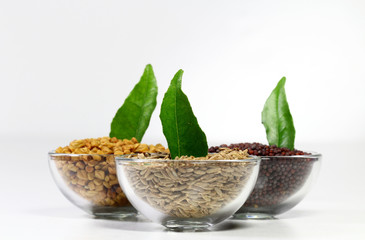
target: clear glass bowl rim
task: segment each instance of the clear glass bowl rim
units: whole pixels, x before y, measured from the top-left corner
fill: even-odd
[[[295,160],[304,159],[313,159],[322,158],[322,154],[312,151],[302,151],[305,152],[310,153],[310,155],[298,155],[280,156],[261,156],[262,161],[267,161],[271,159],[279,159],[277,158],[284,159],[282,158],[286,159],[291,160],[297,159]]]
[[[182,160],[162,159],[136,159],[128,158],[125,156],[136,155],[136,153],[132,154],[117,155],[113,154],[77,154],[61,153],[57,153],[56,154],[54,150],[47,153],[51,156],[91,156],[95,155],[102,156],[114,156],[116,161],[128,161],[132,160],[135,162],[172,162],[170,161],[177,162],[184,162],[193,163],[200,162],[198,163],[209,162],[257,162],[261,160],[260,156],[249,155],[250,158],[246,159],[237,159],[231,160],[227,159],[221,160]]]
[[[117,155],[115,156],[115,160],[119,163],[126,162],[130,162],[130,161],[142,163],[172,163],[176,162],[181,163],[206,163],[227,162],[233,162],[231,163],[238,162],[240,163],[245,162],[258,162],[258,164],[261,160],[261,156],[257,156],[249,155],[250,158],[244,159],[231,159],[211,160],[187,160],[163,159],[141,159],[127,158],[126,156],[136,155],[134,154],[130,154],[126,155]]]
[[[74,154],[70,153],[72,154],[66,153],[57,153],[53,150],[48,152],[48,155],[57,156],[91,156],[95,155],[100,156],[123,156],[123,155],[107,154],[93,154],[95,153],[87,154]]]

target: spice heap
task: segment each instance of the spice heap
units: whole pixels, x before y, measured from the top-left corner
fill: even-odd
[[[249,143],[245,142],[247,143],[239,143],[227,145],[228,144],[223,144],[219,146],[213,146],[209,148],[209,152],[211,153],[216,152],[220,152],[220,148],[225,148],[236,149],[247,150],[250,155],[263,156],[283,156],[304,155],[308,155],[310,154],[296,149],[292,150],[289,149],[284,147],[277,147],[276,145],[272,145],[270,146],[255,142],[253,143]]]
[[[263,207],[267,207],[277,205],[283,202],[299,190],[303,186],[312,170],[313,164],[316,160],[312,158],[296,158],[295,155],[309,155],[309,153],[297,150],[291,150],[287,148],[280,148],[275,145],[271,146],[258,143],[239,143],[227,145],[225,144],[209,148],[209,152],[220,152],[222,147],[226,147],[231,148],[245,150],[252,155],[264,156],[268,156],[268,159],[263,158],[260,165],[259,176],[255,187],[245,204],[244,207],[250,207],[254,208]],[[295,156],[292,158],[288,157],[280,158],[280,156]],[[276,156],[271,158],[270,156]]]
[[[246,150],[240,150],[237,148],[231,148],[233,149],[227,148],[220,148],[220,151],[215,154],[210,154],[204,157],[198,157],[196,158],[192,156],[185,156],[177,157],[174,159],[179,160],[224,160],[222,159],[229,160],[248,159],[249,157],[248,151]]]
[[[253,172],[253,167],[258,163],[252,162],[234,162],[214,161],[222,159],[245,159],[249,158],[247,151],[234,150],[226,148],[217,153],[202,157],[197,158],[184,156],[175,158],[175,160],[162,161],[157,164],[149,164],[132,162],[127,165],[123,165],[123,173],[127,178],[134,190],[135,195],[150,204],[153,207],[170,216],[186,218],[197,218],[213,214],[223,207],[232,202],[241,192]],[[144,153],[131,158],[148,159],[168,159],[168,154],[148,154]],[[174,161],[177,160],[191,160],[191,164],[189,161]]]
[[[160,144],[154,145],[140,144],[135,138],[120,140],[116,138],[103,137],[99,138],[91,138],[72,141],[68,146],[58,148],[55,153],[74,154],[83,154],[74,156],[64,155],[53,155],[52,157],[58,170],[65,181],[73,191],[77,193],[84,198],[89,200],[98,206],[124,206],[129,204],[129,203],[118,182],[115,165],[114,155],[136,153],[152,152],[153,153],[161,152],[168,153],[168,149],[166,149]]]
[[[144,152],[149,152],[153,153],[158,152],[169,152],[160,144],[154,145],[150,145],[138,143],[137,139],[133,138],[130,140],[127,139],[121,140],[114,137],[113,138],[107,137],[103,137],[99,138],[93,138],[77,140],[72,141],[68,146],[56,148],[56,153],[79,154],[108,154],[121,155],[133,153]]]

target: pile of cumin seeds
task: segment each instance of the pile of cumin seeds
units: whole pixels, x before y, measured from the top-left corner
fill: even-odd
[[[213,214],[237,198],[245,186],[252,173],[256,162],[233,162],[215,161],[213,160],[236,159],[245,159],[249,158],[247,151],[234,150],[230,149],[222,149],[217,158],[217,154],[211,154],[204,158],[182,157],[174,160],[188,160],[186,161],[159,161],[146,163],[142,162],[135,162],[128,165],[123,165],[124,173],[135,192],[136,196],[148,203],[151,206],[163,213],[173,217],[186,218],[201,218]],[[149,159],[167,159],[166,155],[162,154],[140,154],[132,158]],[[200,160],[212,160],[210,161],[198,161]]]

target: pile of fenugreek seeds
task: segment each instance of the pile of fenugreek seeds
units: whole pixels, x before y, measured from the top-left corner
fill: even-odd
[[[168,154],[154,154],[144,153],[129,157],[133,159],[166,159],[156,164],[147,164],[143,162],[135,162],[124,166],[123,171],[131,185],[137,197],[148,203],[153,207],[170,216],[186,218],[198,218],[213,214],[234,200],[240,193],[250,178],[256,163],[247,161],[217,161],[222,160],[249,159],[247,151],[227,149],[222,149],[219,153],[210,154],[206,157],[202,157],[196,158],[183,156],[174,160],[169,160]],[[201,160],[211,160],[210,162]]]
[[[91,201],[95,206],[123,206],[130,205],[118,182],[114,158],[114,155],[120,155],[134,153],[160,153],[158,152],[168,153],[169,151],[160,144],[154,145],[140,144],[135,138],[120,140],[116,138],[102,137],[100,138],[92,138],[72,141],[68,146],[57,148],[55,152],[61,155],[53,155],[52,159],[55,163],[56,167],[68,186],[75,192],[84,198]],[[68,155],[66,154],[82,154],[80,155]]]

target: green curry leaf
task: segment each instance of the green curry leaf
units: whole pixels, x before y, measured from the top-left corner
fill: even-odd
[[[262,113],[262,122],[265,127],[266,131],[267,139],[270,145],[276,145],[279,147],[285,147],[290,149],[294,149],[295,134],[295,130],[294,126],[293,119],[290,112],[288,103],[286,98],[285,87],[286,78],[284,76],[279,82],[276,87],[272,92],[265,104]]]
[[[122,106],[120,107],[112,121],[111,126],[110,137],[115,137],[119,139],[130,139],[134,137],[140,142],[149,124],[151,116],[156,106],[157,102],[157,93],[158,91],[156,79],[152,67],[149,63],[145,68],[144,72],[139,82],[138,82],[125,100]]]
[[[172,159],[185,155],[186,156],[202,157],[208,155],[208,147],[205,133],[201,129],[191,107],[187,97],[181,89],[183,70],[179,70],[173,78],[167,91],[164,96],[161,108],[160,117],[163,128],[163,132],[166,138]]]

